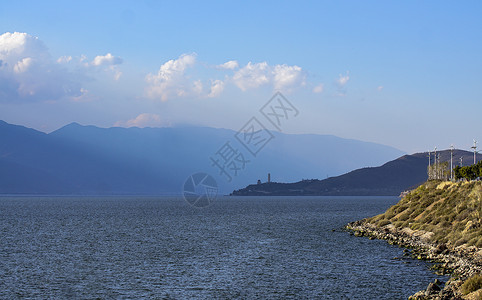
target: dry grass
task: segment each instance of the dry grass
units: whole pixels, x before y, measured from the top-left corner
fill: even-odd
[[[478,274],[476,275],[475,275],[466,280],[461,287],[461,290],[464,295],[477,291],[480,289],[482,289],[482,276]]]
[[[445,243],[449,246],[455,247],[460,245],[475,246],[482,248],[482,225],[481,221],[482,207],[482,182],[475,182],[453,183],[449,182],[431,181],[422,185],[407,195],[383,214],[370,218],[368,221],[379,226],[384,226],[388,224],[392,224],[399,229],[407,227],[413,230],[422,230],[434,233],[431,239],[435,242]]]

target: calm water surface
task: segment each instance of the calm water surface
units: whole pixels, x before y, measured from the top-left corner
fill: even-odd
[[[200,298],[211,299],[242,298],[283,299],[287,298],[356,299],[405,299],[410,295],[426,287],[429,282],[437,277],[428,270],[428,265],[411,259],[399,260],[393,258],[402,256],[402,249],[381,241],[354,237],[341,230],[346,223],[383,212],[399,200],[394,197],[261,197],[226,197],[218,199],[213,206],[201,210],[192,208],[180,198],[116,197],[89,198],[85,197],[1,197],[0,202],[0,299],[29,298],[77,298],[128,299],[137,298],[172,299]]]

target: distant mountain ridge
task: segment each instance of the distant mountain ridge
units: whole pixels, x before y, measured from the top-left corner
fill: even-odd
[[[332,195],[340,196],[363,195],[377,196],[399,195],[401,192],[419,185],[427,180],[428,153],[418,153],[411,155],[405,155],[397,159],[388,162],[378,167],[363,168],[352,171],[342,175],[321,180],[307,180],[291,183],[283,183],[273,182],[269,183],[253,184],[241,189],[233,191],[232,195],[241,195],[245,196],[258,195]],[[459,157],[463,157],[464,165],[469,165],[473,163],[473,153],[461,150],[454,150],[453,155],[453,167],[459,164]],[[450,150],[438,151],[441,162],[448,161],[450,164]],[[482,159],[482,155],[478,154],[477,160]],[[432,152],[432,162],[434,156]]]
[[[93,126],[85,126],[74,123],[65,126],[54,132],[47,134],[29,128],[0,121],[0,194],[180,194],[184,182],[188,176],[196,172],[205,172],[213,175],[218,183],[221,193],[226,193],[265,177],[267,173],[271,173],[274,180],[283,181],[295,181],[305,178],[316,178],[341,174],[358,167],[377,165],[404,154],[399,150],[383,145],[339,138],[334,136],[302,134],[298,135],[273,132],[274,137],[256,157],[251,156],[233,136],[237,133],[233,130],[202,127],[143,128],[101,128]],[[239,151],[244,153],[249,162],[230,183],[214,166],[210,159],[227,141]]]

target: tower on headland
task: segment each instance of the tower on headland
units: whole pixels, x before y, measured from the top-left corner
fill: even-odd
[[[271,182],[271,178],[269,177],[271,177],[269,172],[268,174],[268,181],[266,182],[270,183]]]

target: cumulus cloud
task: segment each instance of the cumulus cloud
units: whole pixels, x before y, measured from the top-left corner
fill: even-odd
[[[86,66],[91,66],[95,68],[99,68],[105,71],[109,71],[113,73],[113,76],[115,80],[117,80],[122,76],[122,72],[118,69],[118,65],[119,65],[123,63],[123,59],[119,57],[114,56],[110,53],[105,54],[107,55],[100,55],[95,57],[89,65],[89,63],[85,63]],[[86,59],[85,57],[81,57],[80,61],[84,61]]]
[[[262,85],[269,83],[270,79],[269,77],[270,73],[270,68],[266,62],[258,63],[254,63],[249,62],[248,64],[236,72],[232,78],[236,86],[243,91],[254,88],[257,88]]]
[[[146,77],[147,86],[145,91],[148,98],[158,98],[166,102],[169,98],[176,97],[183,97],[199,92],[202,88],[202,84],[199,80],[191,83],[186,76],[186,69],[193,67],[196,61],[196,54],[183,54],[178,59],[170,60],[162,65],[156,74],[149,73]]]
[[[211,85],[211,86],[210,92],[207,97],[213,98],[218,96],[223,92],[225,84],[226,83],[221,80],[214,80]]]
[[[313,93],[322,93],[324,89],[324,85],[322,84],[320,84],[316,86],[313,89]]]
[[[338,80],[337,78],[336,82],[340,88],[342,88],[346,85],[350,78],[349,74],[349,70],[348,72],[347,70],[346,75],[344,75],[340,74]]]
[[[27,71],[32,64],[32,59],[31,57],[27,57],[22,59],[16,63],[13,69],[15,73],[23,73]]]
[[[215,74],[211,78],[205,79],[192,78],[193,69],[199,68],[197,63],[195,54],[183,54],[177,59],[170,60],[162,64],[157,74],[148,74],[145,79],[147,84],[145,89],[145,93],[148,98],[157,99],[164,101],[178,97],[187,97],[214,98],[220,96],[228,85],[233,85],[243,91],[259,88],[263,86],[269,86],[276,90],[280,90],[285,92],[289,92],[306,84],[306,73],[301,67],[294,65],[279,64],[277,65],[270,65],[266,62],[261,62],[257,63],[249,62],[245,65],[241,67],[237,61],[233,60],[215,66]]]
[[[72,74],[62,67],[52,59],[45,44],[37,38],[26,33],[13,32],[13,33],[8,32],[0,35],[0,101],[46,101],[57,100],[67,96],[81,96],[81,87]]]
[[[102,56],[96,56],[92,62],[90,63],[94,66],[111,66],[120,64],[124,61],[119,57],[116,57],[111,54],[112,53],[107,53],[106,55]]]
[[[296,66],[280,65],[275,65],[272,72],[273,74],[273,82],[275,90],[284,90],[288,91],[295,87],[302,86],[305,84],[305,76],[300,66]]]
[[[236,60],[232,60],[217,66],[218,68],[223,69],[233,70],[238,68],[239,66],[238,62]]]
[[[163,124],[161,119],[159,115],[155,114],[147,113],[143,113],[132,119],[125,121],[119,121],[114,124],[115,127],[137,127],[141,128],[148,127],[161,127]]]
[[[277,65],[271,66],[266,63],[268,62],[254,63],[249,62],[247,65],[240,69],[233,75],[232,79],[235,85],[243,91],[250,89],[257,88],[264,85],[272,84],[274,89],[278,90],[289,91],[296,87],[305,85],[305,80],[306,76],[301,67],[294,65],[295,66],[284,65]]]

